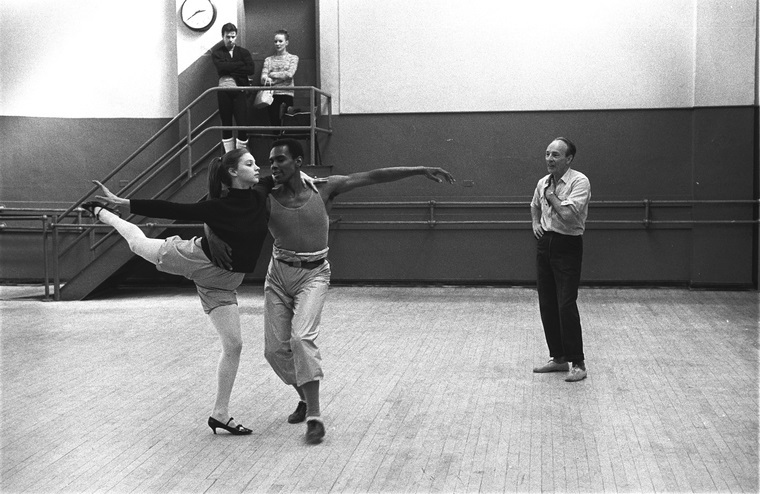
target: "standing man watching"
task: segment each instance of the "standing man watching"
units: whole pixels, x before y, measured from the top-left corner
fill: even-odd
[[[583,252],[583,236],[590,197],[590,182],[585,175],[570,168],[576,153],[576,147],[568,138],[558,137],[551,142],[547,148],[545,158],[549,174],[538,181],[531,204],[532,228],[537,241],[537,284],[540,312],[546,340],[551,358],[545,365],[532,369],[536,373],[559,372],[570,372],[565,380],[569,382],[579,381],[587,377],[583,348],[581,324],[577,303]]]
[[[303,148],[297,140],[283,139],[273,142],[269,158],[274,181],[280,186],[271,193],[269,201],[269,229],[274,239],[273,251],[265,282],[264,324],[265,328],[265,357],[275,372],[285,384],[293,386],[297,392],[300,400],[295,410],[288,418],[289,423],[307,422],[306,442],[319,443],[325,434],[320,408],[320,381],[323,377],[320,352],[316,343],[321,315],[330,282],[331,270],[327,259],[329,224],[328,212],[335,197],[339,194],[360,187],[399,180],[418,175],[439,183],[443,182],[454,183],[454,179],[449,172],[437,167],[391,167],[345,175],[331,175],[321,182],[315,181],[318,193],[300,184],[300,172],[303,161]],[[225,246],[209,237],[212,254],[223,268],[226,264]]]
[[[236,45],[237,35],[237,27],[231,23],[227,23],[222,26],[222,43],[211,50],[211,56],[219,77],[219,87],[250,86],[249,77],[255,73],[255,67],[250,51]],[[221,121],[223,126],[233,126],[233,116],[236,126],[245,126],[249,125],[247,106],[246,91],[217,91],[217,97]],[[232,130],[222,130],[222,144],[225,153],[237,148],[246,148],[248,143],[247,130],[239,130],[235,141]]]

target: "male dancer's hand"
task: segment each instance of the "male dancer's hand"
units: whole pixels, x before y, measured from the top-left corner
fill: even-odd
[[[207,239],[211,253],[211,261],[217,266],[223,269],[232,270],[232,250],[230,246],[215,234],[208,225],[204,224],[204,233]]]
[[[447,171],[441,168],[435,167],[424,167],[425,177],[441,184],[444,180],[451,184],[455,183],[455,180],[451,174]]]
[[[328,183],[326,178],[311,177],[303,171],[301,171],[301,177],[303,185],[310,188],[315,192],[319,192],[316,186],[318,184]]]

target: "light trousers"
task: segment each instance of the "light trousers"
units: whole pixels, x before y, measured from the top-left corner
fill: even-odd
[[[282,381],[289,385],[301,386],[308,382],[322,379],[323,375],[320,352],[315,340],[319,335],[319,325],[322,311],[329,287],[331,270],[327,259],[321,266],[311,269],[290,266],[273,258],[270,262],[265,283],[264,325],[265,329],[265,358]]]

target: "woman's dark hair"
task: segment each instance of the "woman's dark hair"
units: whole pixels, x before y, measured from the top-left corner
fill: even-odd
[[[232,179],[229,170],[232,169],[237,170],[240,161],[243,155],[249,152],[244,147],[227,152],[220,158],[215,158],[210,164],[208,170],[208,197],[211,199],[220,198],[222,191],[222,183],[228,187],[232,186]]]
[[[237,34],[238,30],[237,27],[232,23],[227,23],[222,26],[221,30],[222,32],[222,36],[229,32],[236,32]]]
[[[287,30],[283,29],[280,29],[275,32],[275,36],[279,34],[285,35],[284,36],[287,41],[288,39],[289,41],[289,34]]]

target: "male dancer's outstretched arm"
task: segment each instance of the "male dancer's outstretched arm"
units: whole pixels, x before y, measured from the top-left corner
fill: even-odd
[[[333,199],[340,194],[361,187],[396,181],[419,175],[439,183],[447,182],[454,185],[455,180],[451,173],[439,167],[430,167],[418,166],[416,167],[389,167],[376,169],[364,172],[359,172],[347,175],[333,175],[320,179],[314,179],[313,184],[309,184],[312,188],[316,186],[329,212]],[[223,241],[207,228],[205,232],[208,239],[213,261],[217,266],[227,269],[231,266],[229,248]]]
[[[381,168],[363,172],[359,172],[348,175],[334,175],[328,176],[324,184],[317,184],[326,205],[330,205],[333,198],[339,194],[361,187],[396,181],[414,176],[421,175],[431,180],[441,183],[445,181],[451,184],[455,183],[453,176],[447,171],[438,167],[419,167],[395,167]]]

